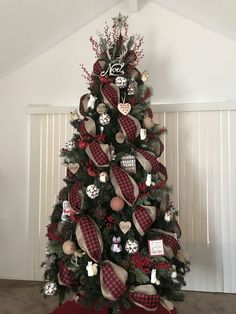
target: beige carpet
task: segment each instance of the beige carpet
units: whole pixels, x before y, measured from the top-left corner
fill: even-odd
[[[45,300],[40,293],[40,291],[43,283],[27,281],[22,281],[0,280],[0,314],[47,314],[57,307],[57,297],[51,297]],[[185,302],[177,303],[175,304],[179,314],[236,314],[236,294],[205,293],[193,292],[186,292]]]

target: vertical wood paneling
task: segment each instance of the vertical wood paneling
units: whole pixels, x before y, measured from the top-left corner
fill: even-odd
[[[235,191],[236,181],[236,143],[234,139],[236,132],[236,111],[216,111],[162,112],[154,115],[155,121],[169,130],[163,138],[165,150],[160,159],[167,167],[169,179],[168,184],[174,188],[172,198],[179,210],[179,218],[183,233],[181,244],[190,254],[192,258],[192,271],[187,277],[187,290],[236,292],[236,242],[236,230],[234,226],[236,219],[236,195]],[[62,164],[63,160],[59,157],[61,148],[72,137],[73,129],[69,124],[67,115],[63,113],[50,113],[31,116],[30,202],[32,226],[30,231],[35,237],[35,279],[41,279],[42,274],[39,268],[40,263],[43,259],[46,242],[45,234],[50,215],[60,189],[64,184],[65,168]]]

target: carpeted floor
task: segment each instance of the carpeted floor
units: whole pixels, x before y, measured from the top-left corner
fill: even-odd
[[[0,314],[48,314],[57,307],[57,297],[51,297],[45,300],[40,293],[42,283],[38,282],[26,281],[0,280]],[[236,295],[234,294],[206,293],[192,292],[186,292],[185,302],[177,303],[175,305],[178,311],[178,314],[236,314]]]

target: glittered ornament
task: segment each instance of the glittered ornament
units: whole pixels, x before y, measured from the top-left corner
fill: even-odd
[[[110,206],[113,211],[117,211],[117,212],[122,210],[123,209],[125,204],[123,199],[117,196],[115,197],[113,197],[110,202]]]
[[[108,182],[109,178],[108,174],[104,171],[100,173],[99,177],[99,181],[103,183],[104,183]]]
[[[148,80],[149,76],[149,72],[148,71],[144,71],[141,76],[142,81],[145,82]]]
[[[107,107],[104,103],[100,103],[97,107],[96,109],[97,113],[102,114],[106,112],[107,108]]]
[[[125,249],[129,254],[133,254],[138,252],[139,248],[139,245],[137,241],[135,240],[127,240],[125,244]]]
[[[75,250],[76,252],[76,245],[73,241],[69,240],[68,240],[64,242],[62,248],[63,248],[63,252],[67,255],[70,255],[74,254]]]
[[[92,184],[88,186],[87,186],[86,190],[86,194],[92,199],[94,199],[99,196],[100,189],[99,191],[99,189],[96,185]]]
[[[106,113],[104,113],[100,115],[99,120],[100,124],[104,126],[104,125],[108,125],[110,122],[110,116]]]
[[[116,86],[117,86],[122,89],[123,88],[125,88],[127,84],[127,79],[125,77],[119,76],[117,78],[116,76],[115,82]]]
[[[154,126],[154,122],[153,122],[152,118],[151,118],[147,116],[147,118],[146,116],[143,120],[143,126],[147,129],[149,129]]]
[[[56,294],[57,290],[57,284],[54,282],[47,282],[44,287],[43,290],[44,290],[44,294],[48,296],[52,296]]]

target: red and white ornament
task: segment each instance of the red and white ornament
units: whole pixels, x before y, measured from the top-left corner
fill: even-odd
[[[122,210],[124,207],[125,203],[123,199],[117,196],[115,197],[113,197],[110,202],[110,206],[113,211],[117,211],[117,212]]]
[[[122,113],[124,115],[128,115],[131,110],[131,104],[127,103],[119,103],[117,107],[120,113]]]

